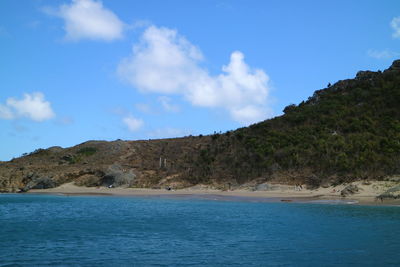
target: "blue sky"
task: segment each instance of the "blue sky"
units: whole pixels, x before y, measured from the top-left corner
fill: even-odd
[[[89,140],[126,140],[149,139],[204,134],[230,130],[280,115],[285,106],[305,100],[315,91],[341,79],[353,78],[358,70],[382,70],[388,67],[394,59],[400,58],[400,3],[396,1],[240,1],[199,1],[61,0],[37,0],[25,1],[1,0],[0,8],[0,160],[7,160],[33,150],[57,145],[67,147]]]

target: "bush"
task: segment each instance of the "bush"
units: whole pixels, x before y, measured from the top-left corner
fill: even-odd
[[[90,156],[96,153],[97,152],[97,148],[91,147],[86,147],[79,149],[77,152],[77,154],[84,156]]]

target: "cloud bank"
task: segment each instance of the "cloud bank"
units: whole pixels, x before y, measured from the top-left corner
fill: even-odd
[[[394,32],[392,33],[392,37],[395,38],[400,38],[400,17],[396,17],[392,19],[391,24],[390,24]]]
[[[48,11],[46,12],[64,19],[65,26],[64,26],[66,33],[65,40],[76,41],[83,39],[110,41],[122,38],[124,27],[124,23],[110,10],[104,7],[101,1],[87,0],[73,0],[71,4],[62,4],[57,11]]]
[[[164,94],[172,94],[181,95],[194,106],[225,109],[235,121],[245,125],[262,120],[271,115],[267,102],[270,89],[268,84],[269,78],[263,70],[250,68],[245,62],[243,53],[236,51],[231,54],[229,63],[222,67],[222,73],[215,76],[209,74],[207,70],[199,65],[203,59],[201,51],[182,36],[175,30],[163,27],[150,26],[144,32],[139,43],[133,46],[132,55],[124,59],[118,66],[118,72],[121,77],[133,86],[143,92],[150,92]]]
[[[122,119],[123,122],[127,127],[129,131],[134,132],[138,131],[143,125],[144,124],[143,120],[136,118],[133,116],[132,115],[128,115]]]
[[[180,110],[178,105],[173,104],[171,98],[170,98],[166,96],[160,96],[158,99],[158,101],[161,105],[164,110],[168,112],[179,112]]]
[[[371,49],[367,51],[368,56],[377,59],[388,59],[396,57],[400,55],[400,53],[394,51],[388,50],[373,50]]]
[[[55,117],[55,114],[51,107],[50,102],[46,101],[44,95],[39,92],[29,94],[24,94],[24,97],[20,100],[13,98],[8,98],[5,105],[0,103],[0,118],[10,120],[20,118],[27,118],[37,122],[41,122]]]

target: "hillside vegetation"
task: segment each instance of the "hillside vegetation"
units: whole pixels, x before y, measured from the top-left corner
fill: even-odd
[[[142,187],[155,187],[172,186],[181,187],[199,184],[209,184],[220,188],[233,187],[248,183],[258,183],[269,181],[293,184],[303,183],[313,187],[348,182],[361,179],[381,179],[388,176],[400,174],[400,61],[395,61],[390,68],[382,72],[360,71],[354,79],[340,81],[329,87],[315,92],[313,96],[297,105],[289,105],[284,110],[284,115],[233,131],[213,135],[160,140],[138,141],[116,141],[112,142],[92,141],[70,148],[64,149],[57,147],[39,150],[8,162],[0,162],[0,189],[5,192],[51,187],[73,181],[79,185],[95,186],[112,184]]]
[[[241,183],[257,178],[290,182],[300,182],[316,186],[322,183],[339,183],[348,182],[356,179],[379,178],[400,173],[400,61],[395,61],[389,69],[383,72],[362,71],[358,73],[355,79],[341,81],[323,90],[316,91],[312,97],[298,105],[289,105],[284,110],[285,115],[221,135],[214,135],[212,143],[206,151],[201,151],[196,164],[209,166],[208,170],[198,177],[231,178]]]

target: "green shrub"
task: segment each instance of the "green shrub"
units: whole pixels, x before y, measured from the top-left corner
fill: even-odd
[[[78,155],[86,156],[90,156],[96,153],[97,152],[97,148],[91,147],[86,147],[79,149],[77,152]]]

